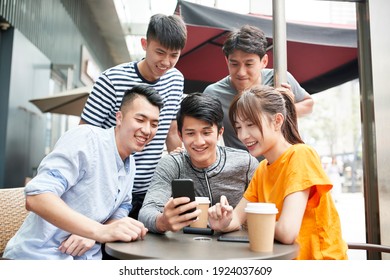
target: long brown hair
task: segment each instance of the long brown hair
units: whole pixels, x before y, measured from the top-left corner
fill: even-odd
[[[304,143],[299,133],[298,129],[297,114],[292,99],[286,91],[282,89],[279,90],[269,86],[261,85],[263,86],[256,86],[244,91],[240,94],[237,94],[230,105],[229,114],[229,118],[236,132],[235,122],[237,118],[244,120],[249,120],[258,126],[261,133],[263,136],[262,118],[267,118],[270,122],[275,114],[280,113],[284,116],[284,121],[281,130],[284,137],[290,144]]]

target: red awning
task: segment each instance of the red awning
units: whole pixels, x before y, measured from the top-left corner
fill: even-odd
[[[287,69],[309,93],[316,93],[341,84],[358,77],[357,46],[357,35],[355,26],[328,25],[287,22],[286,30],[287,36]],[[187,25],[188,39],[179,61],[176,66],[183,74],[185,78],[185,94],[197,91],[203,91],[206,86],[228,75],[227,65],[222,50],[222,46],[228,32],[246,24],[257,26],[265,32],[271,47],[268,52],[269,60],[268,67],[273,68],[272,37],[272,18],[259,15],[244,15],[191,3],[179,0],[175,11],[182,16]]]

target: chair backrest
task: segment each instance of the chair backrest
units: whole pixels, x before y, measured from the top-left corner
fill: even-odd
[[[0,189],[0,256],[1,256],[10,238],[14,235],[21,225],[25,219],[28,213],[25,207],[25,200],[24,187],[19,187],[17,188],[12,188]]]

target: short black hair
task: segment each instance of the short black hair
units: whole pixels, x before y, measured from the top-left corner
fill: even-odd
[[[152,105],[157,106],[160,111],[163,106],[164,105],[163,100],[159,93],[158,94],[157,90],[147,85],[141,84],[137,85],[136,85],[130,89],[127,89],[124,93],[124,94],[121,105],[119,109],[120,111],[124,107],[131,103],[137,96],[144,96]]]
[[[256,54],[262,59],[265,54],[266,54],[268,42],[264,32],[260,29],[254,26],[248,25],[244,25],[239,29],[231,32],[225,41],[222,49],[226,58],[236,50],[239,50],[245,53]]]
[[[224,115],[222,107],[220,100],[214,97],[200,93],[193,93],[188,95],[182,100],[181,105],[176,117],[178,130],[180,134],[183,126],[184,117],[188,116],[196,119],[205,121],[211,125],[216,124],[219,131],[223,126],[223,119]]]
[[[155,40],[159,42],[162,46],[170,50],[180,50],[184,49],[187,39],[187,31],[186,26],[184,22],[181,17],[177,15],[173,15],[155,14],[150,19],[146,35],[147,40]]]

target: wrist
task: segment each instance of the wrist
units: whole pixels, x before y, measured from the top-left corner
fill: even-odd
[[[111,241],[109,236],[106,236],[105,232],[106,232],[105,228],[108,226],[106,225],[98,223],[97,224],[97,225],[92,228],[92,230],[91,237],[87,237],[94,240],[100,243],[105,243]]]
[[[155,226],[157,231],[161,233],[163,233],[169,230],[169,229],[165,220],[163,213],[159,213],[156,219]]]

